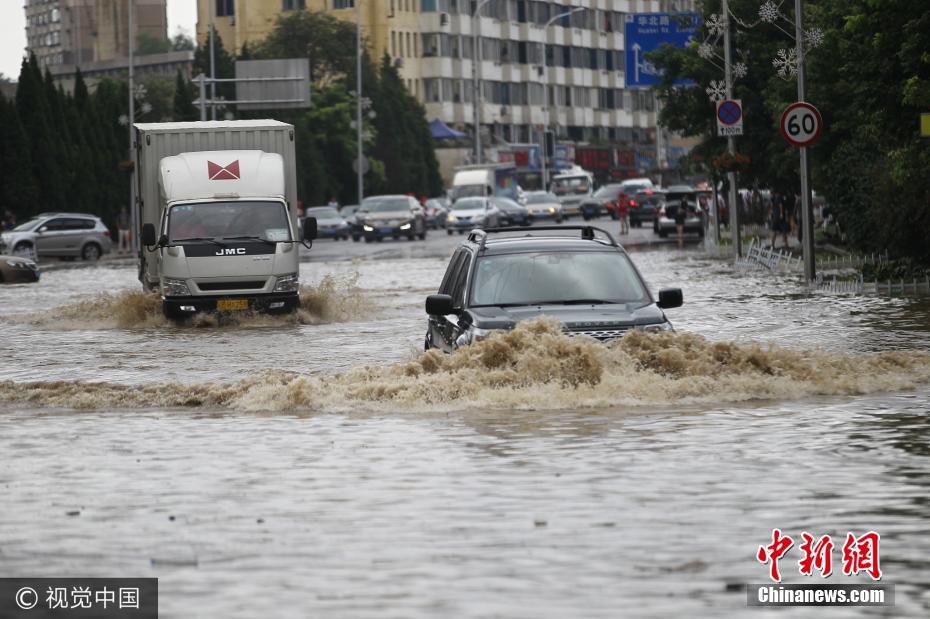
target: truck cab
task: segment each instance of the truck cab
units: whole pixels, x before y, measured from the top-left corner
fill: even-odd
[[[143,242],[158,278],[157,288],[162,294],[164,314],[173,319],[182,319],[197,312],[246,310],[276,312],[292,311],[299,305],[298,288],[299,251],[297,244],[302,238],[285,198],[285,165],[281,155],[259,151],[208,151],[184,153],[163,158],[159,165],[160,218],[157,224],[143,226]]]
[[[557,196],[562,206],[564,216],[575,215],[581,213],[581,204],[594,194],[594,179],[591,173],[576,166],[575,168],[553,176],[549,190]]]

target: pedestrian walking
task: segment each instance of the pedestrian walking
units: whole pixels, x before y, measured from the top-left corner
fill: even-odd
[[[772,233],[771,247],[774,251],[777,236],[779,232],[782,236],[785,249],[789,248],[788,238],[789,224],[788,220],[789,216],[788,208],[785,197],[778,190],[773,190],[769,210],[769,220]]]
[[[339,203],[336,197],[331,197],[327,205],[327,206],[338,209],[339,207]]]
[[[118,253],[128,253],[130,250],[130,218],[127,208],[123,207],[121,210],[117,218],[118,238]]]
[[[8,207],[4,212],[2,222],[2,230],[9,231],[16,227],[16,217]]]
[[[617,206],[620,223],[620,235],[629,235],[629,202],[622,193],[618,198],[617,202]]]

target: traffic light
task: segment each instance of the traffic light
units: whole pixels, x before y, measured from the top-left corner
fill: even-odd
[[[554,157],[555,153],[555,139],[554,132],[550,130],[546,130],[544,135],[545,141],[545,156],[550,159]]]

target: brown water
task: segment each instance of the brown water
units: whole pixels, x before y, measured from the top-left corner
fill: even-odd
[[[421,302],[442,277],[445,259],[376,260],[306,265],[303,311],[289,318],[255,317],[177,327],[159,318],[155,301],[137,292],[131,266],[47,272],[38,286],[0,287],[0,575],[129,575],[160,577],[162,616],[492,617],[746,616],[744,582],[763,582],[768,571],[753,556],[775,526],[795,534],[879,530],[885,581],[897,584],[896,616],[925,616],[930,612],[929,501],[930,305],[918,300],[805,295],[792,280],[732,272],[725,265],[686,253],[647,252],[633,256],[654,288],[682,285],[687,305],[669,313],[680,334],[629,336],[609,347],[564,337],[545,321],[490,340],[452,357],[419,353],[425,326]],[[788,581],[801,581],[788,559],[781,564]],[[836,608],[830,616],[857,616],[866,612]],[[794,608],[791,617],[816,613]],[[830,582],[856,582],[841,575]]]

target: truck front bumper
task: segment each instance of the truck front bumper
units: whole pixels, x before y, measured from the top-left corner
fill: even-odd
[[[297,309],[300,303],[297,291],[288,293],[279,293],[260,295],[222,295],[210,296],[204,295],[177,297],[163,297],[163,310],[165,315],[170,318],[181,318],[204,312],[239,312],[248,311],[273,314],[291,312]]]

